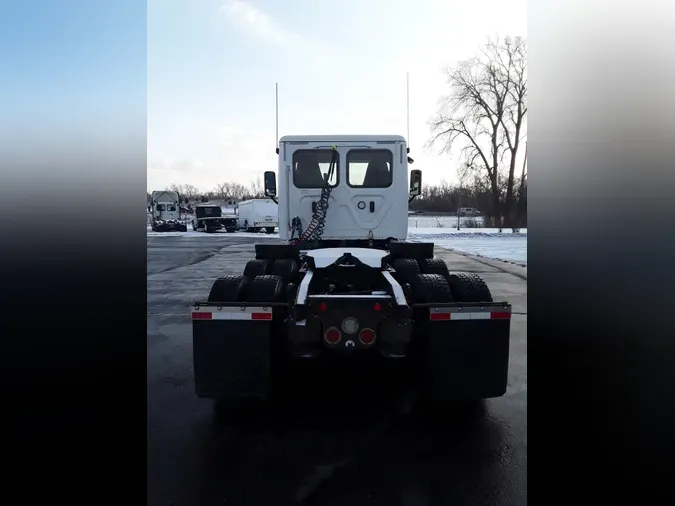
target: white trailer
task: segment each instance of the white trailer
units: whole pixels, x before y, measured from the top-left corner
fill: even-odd
[[[278,225],[278,205],[271,199],[253,199],[238,203],[238,227],[249,232],[260,232],[263,228],[269,234],[274,233],[275,229]]]

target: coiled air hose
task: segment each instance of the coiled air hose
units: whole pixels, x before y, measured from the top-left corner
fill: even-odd
[[[291,244],[298,245],[308,246],[320,240],[324,231],[327,211],[329,206],[329,199],[332,189],[330,182],[336,168],[339,157],[337,146],[332,146],[332,153],[330,162],[324,185],[321,190],[321,194],[310,222],[303,233],[300,217],[295,217],[292,221],[292,231]],[[298,237],[293,239],[293,237],[297,231]]]

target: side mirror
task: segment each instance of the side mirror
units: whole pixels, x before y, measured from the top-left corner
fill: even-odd
[[[264,171],[264,193],[266,197],[275,198],[277,194],[276,181],[276,176],[275,172],[271,171]]]
[[[410,187],[409,194],[410,198],[411,198],[421,195],[422,181],[422,170],[411,170],[410,175]]]

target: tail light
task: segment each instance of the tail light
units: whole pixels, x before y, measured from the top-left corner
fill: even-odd
[[[369,345],[373,344],[376,338],[376,334],[374,330],[367,328],[365,328],[360,331],[359,335],[359,339],[361,343],[365,345]]]
[[[339,343],[342,337],[340,330],[335,327],[331,327],[325,330],[324,339],[328,344],[333,345]]]

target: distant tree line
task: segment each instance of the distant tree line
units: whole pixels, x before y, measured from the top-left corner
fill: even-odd
[[[410,210],[432,214],[437,213],[445,214],[455,213],[460,207],[476,208],[484,218],[486,227],[500,227],[499,209],[495,209],[495,202],[492,192],[478,184],[467,186],[457,184],[453,185],[444,182],[437,185],[423,185],[421,195],[413,200],[410,205]],[[512,198],[514,208],[508,226],[524,228],[527,226],[527,181],[523,185],[519,184]],[[499,201],[500,206],[503,206],[505,191]]]
[[[497,214],[493,205],[494,201],[491,191],[477,184],[468,186],[443,182],[436,185],[423,185],[422,194],[410,203],[410,209],[417,212],[448,214],[454,213],[461,207],[469,207],[477,209],[484,218],[487,226],[499,226]],[[233,203],[255,198],[264,198],[264,193],[258,184],[254,183],[248,186],[238,183],[221,183],[213,191],[202,192],[192,185],[186,184],[174,184],[169,186],[167,190],[178,192],[184,205],[215,200],[226,203],[230,201]],[[527,227],[527,181],[522,184],[519,183],[513,197],[515,210],[511,227]],[[146,196],[150,202],[150,193]]]

